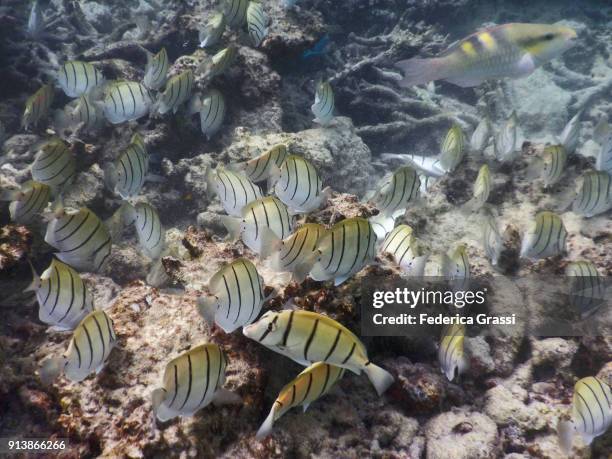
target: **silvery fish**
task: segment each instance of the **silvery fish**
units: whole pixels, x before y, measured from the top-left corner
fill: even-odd
[[[559,137],[559,141],[569,155],[575,152],[579,140],[580,130],[580,118],[584,110],[580,110],[567,124]]]
[[[601,148],[598,153],[596,159],[596,170],[606,172],[612,176],[612,132],[608,132],[603,138],[602,141]]]
[[[243,334],[247,337],[278,353],[290,358],[303,366],[308,366],[316,362],[321,362],[341,367],[349,370],[358,375],[364,372],[376,389],[378,395],[382,395],[394,381],[393,376],[385,370],[369,361],[366,348],[356,335],[338,322],[324,315],[304,310],[284,310],[280,312],[270,311],[266,312],[259,321],[243,328]]]
[[[27,30],[29,36],[34,39],[37,39],[41,34],[44,29],[44,20],[42,11],[38,0],[34,0],[31,7],[30,12],[28,19]]]
[[[542,169],[545,187],[549,187],[557,183],[563,175],[567,161],[568,154],[562,145],[546,146],[543,153],[543,164]]]
[[[259,47],[267,35],[268,34],[269,18],[262,7],[261,3],[251,0],[249,2],[246,15],[249,35],[252,43],[254,47]]]
[[[274,402],[269,414],[259,429],[256,435],[257,440],[267,436],[271,433],[274,423],[293,407],[302,406],[305,413],[311,403],[315,401],[330,391],[338,380],[343,376],[345,369],[340,367],[321,362],[318,362],[313,364],[300,373],[296,378],[282,389]]]
[[[283,203],[287,205],[290,211],[295,214],[300,213],[309,213],[319,208],[325,204],[331,192],[330,188],[322,189],[322,181],[315,167],[308,161],[301,156],[293,155],[289,155],[282,164],[280,170],[273,167],[273,171],[271,181],[274,185],[274,193]]]
[[[33,281],[25,291],[35,292],[39,307],[39,319],[43,322],[52,326],[57,330],[70,330],[75,328],[83,318],[94,310],[92,296],[79,274],[69,266],[53,258],[48,268],[39,277],[32,266]]]
[[[590,445],[594,438],[605,433],[612,423],[612,392],[609,384],[601,378],[591,376],[583,378],[576,382],[572,401],[571,416],[570,420],[561,420],[558,425],[558,434],[560,447],[566,454],[571,455],[573,437],[576,432],[580,434],[585,444]]]
[[[473,189],[473,196],[466,205],[471,211],[476,211],[483,207],[489,198],[491,187],[491,179],[490,170],[487,164],[483,164],[479,170]]]
[[[502,127],[498,135],[495,139],[495,155],[498,161],[505,162],[514,160],[517,148],[517,134],[518,120],[516,111],[513,111],[510,117],[506,121]]]
[[[462,243],[458,245],[455,249],[447,254],[443,259],[442,273],[445,278],[451,281],[451,284],[456,288],[461,288],[465,289],[469,284],[470,274],[470,265],[467,250],[467,245]]]
[[[211,325],[215,323],[227,333],[231,333],[237,329],[253,322],[259,316],[263,303],[271,297],[264,295],[264,282],[253,263],[244,258],[239,258],[224,266],[213,275],[208,284],[208,288],[211,296],[200,297],[198,304],[198,309],[203,318]]]
[[[158,109],[159,113],[164,114],[170,111],[176,113],[180,106],[191,98],[194,82],[194,74],[192,70],[188,69],[170,78],[167,83],[164,92],[160,94],[158,102]]]
[[[200,47],[203,48],[210,47],[216,45],[222,36],[226,26],[225,14],[221,12],[213,13],[201,30],[200,28],[199,35]]]
[[[280,144],[273,147],[266,152],[250,160],[230,165],[230,167],[236,170],[244,172],[253,182],[257,183],[269,178],[270,174],[274,167],[280,168],[288,155],[288,149],[286,144]]]
[[[108,187],[112,192],[125,199],[137,196],[140,192],[146,180],[149,169],[149,156],[144,141],[140,135],[136,133],[133,136],[129,145],[120,155],[115,162],[107,165],[105,169],[105,180]]]
[[[448,131],[442,143],[439,157],[441,169],[448,173],[454,171],[461,162],[464,156],[465,148],[465,137],[460,127],[455,124]]]
[[[315,117],[313,121],[324,126],[329,125],[334,116],[334,111],[335,103],[333,90],[329,82],[319,82],[316,87],[314,104],[311,106],[311,110]]]
[[[225,11],[225,15],[227,23],[230,27],[235,28],[239,28],[243,26],[246,22],[246,17],[249,0],[224,0]]]
[[[566,250],[566,245],[567,233],[562,220],[558,215],[548,211],[543,211],[536,215],[534,224],[532,226],[523,237],[520,255],[523,258],[528,258],[534,260],[545,258],[561,254]]]
[[[53,357],[45,360],[39,370],[40,378],[44,384],[49,384],[63,372],[67,378],[74,382],[82,381],[94,372],[99,373],[103,368],[117,340],[113,327],[113,322],[103,310],[97,310],[88,314],[79,324],[74,331],[73,335],[67,350],[62,357]]]
[[[136,120],[148,114],[150,109],[153,104],[153,99],[149,90],[141,83],[129,81],[116,81],[111,83],[106,87],[105,94],[101,105],[106,118],[110,123],[115,124]]]
[[[228,215],[235,217],[241,217],[243,208],[252,202],[262,198],[263,195],[259,186],[255,185],[243,174],[226,169],[222,167],[218,167],[215,171],[208,167],[206,174],[207,191],[214,190]]]
[[[484,220],[482,225],[483,237],[483,246],[488,259],[490,260],[493,266],[497,266],[503,245],[503,240],[498,228],[495,218],[489,211],[484,215]]]
[[[204,78],[211,79],[222,74],[233,64],[237,57],[238,51],[234,45],[230,44],[228,47],[218,52],[214,55],[203,60],[198,70],[200,72],[204,75]]]
[[[528,76],[537,68],[574,46],[577,38],[576,32],[569,27],[558,25],[510,23],[483,29],[452,45],[438,57],[430,58],[414,58],[401,61],[396,64],[404,73],[404,79],[400,82],[404,87],[422,84],[437,80],[444,80],[462,87],[471,87],[476,86],[487,80],[505,78],[518,78]]]
[[[152,90],[159,90],[166,83],[169,66],[169,61],[166,49],[162,48],[157,54],[147,53],[147,62],[143,82],[146,87]]]
[[[573,203],[572,209],[574,213],[589,218],[606,212],[612,208],[612,177],[606,172],[588,171],[583,175],[580,189]]]
[[[53,102],[54,96],[54,88],[50,85],[44,85],[27,99],[21,122],[22,127],[26,130],[32,125],[37,125],[40,120],[45,118],[48,115],[49,109]]]
[[[31,168],[31,173],[34,180],[47,185],[51,187],[54,192],[58,191],[73,179],[76,169],[76,162],[74,156],[63,141],[58,138],[52,138],[41,146],[36,156]]]
[[[600,275],[595,265],[589,261],[576,261],[568,264],[564,273],[568,279],[569,301],[572,306],[580,313],[580,317],[584,319],[589,316],[599,308],[606,301],[606,289],[604,277]]]
[[[94,129],[99,126],[104,119],[103,114],[97,105],[93,103],[89,94],[85,94],[67,104],[64,110],[58,110],[55,115],[54,122],[55,127],[60,131],[67,129],[73,130],[80,126],[87,130]]]
[[[60,252],[55,254],[59,260],[80,271],[87,271],[98,272],[110,254],[112,242],[108,230],[99,218],[87,208],[82,208],[78,210],[66,210],[61,205],[54,210],[54,214],[46,229],[45,241]]]
[[[407,225],[399,225],[390,232],[385,239],[380,248],[380,252],[390,254],[401,269],[407,276],[414,276],[419,277],[423,276],[425,268],[428,258],[428,254],[424,253],[414,237],[412,228]]]
[[[334,280],[335,286],[339,285],[362,269],[374,259],[377,237],[369,221],[363,218],[357,217],[343,220],[335,224],[321,239],[317,248],[319,255],[310,273],[311,278],[318,281]]]
[[[201,104],[200,115],[200,125],[202,133],[210,140],[220,129],[224,120],[226,112],[226,106],[225,99],[221,92],[215,89],[210,89],[202,100]]]
[[[165,368],[161,387],[154,390],[152,394],[153,411],[157,419],[162,422],[181,416],[192,416],[198,411],[212,402],[216,404],[239,403],[240,399],[237,395],[222,388],[225,381],[228,360],[224,351],[217,344],[202,344],[192,348],[170,361]]]
[[[160,220],[159,214],[151,205],[142,202],[138,203],[134,206],[127,202],[123,204],[124,220],[127,224],[133,224],[137,234],[140,246],[146,256],[155,260],[160,256],[165,244],[165,232]]]
[[[58,85],[60,86],[68,97],[75,98],[89,92],[94,88],[101,85],[105,80],[103,74],[90,63],[81,61],[68,61],[61,66],[56,77]]]
[[[492,133],[492,124],[490,119],[488,115],[485,115],[481,120],[475,129],[472,135],[470,140],[470,144],[472,151],[481,153],[487,146],[491,137]]]
[[[257,254],[261,254],[264,247],[271,243],[275,238],[284,239],[291,234],[293,226],[293,222],[286,206],[279,200],[276,197],[268,196],[252,202],[242,209],[242,218],[237,218],[224,216],[221,218],[222,222],[227,228],[231,238],[236,239],[241,238],[245,245]]]
[[[446,173],[441,163],[439,155],[435,156],[421,156],[410,154],[393,154],[385,153],[380,156],[384,160],[396,160],[398,159],[420,172],[424,175],[430,177],[437,178],[445,175]]]
[[[442,332],[440,345],[438,351],[438,358],[441,369],[449,381],[453,381],[455,376],[459,376],[467,370],[469,364],[464,351],[465,325],[459,324],[446,325]]]
[[[51,197],[51,188],[47,185],[39,182],[29,181],[23,184],[19,190],[0,190],[0,201],[12,201],[9,206],[9,212],[11,217],[11,221],[22,224],[26,224],[30,223],[40,216],[46,207]]]

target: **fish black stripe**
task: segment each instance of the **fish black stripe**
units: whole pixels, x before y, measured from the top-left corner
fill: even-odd
[[[128,150],[125,155],[125,157],[128,161],[129,167],[129,179],[128,181],[128,176],[126,174],[126,184],[129,184],[128,189],[130,193],[134,193],[138,190],[135,189],[136,182],[135,179],[133,163]]]
[[[390,234],[390,239],[385,243],[382,249],[383,252],[386,251],[395,239],[401,232],[400,230],[396,230],[391,236]],[[408,237],[408,233],[398,245],[398,247],[402,245],[400,244]]]
[[[308,361],[308,351],[316,334],[316,332],[318,327],[319,319],[316,319],[314,323],[313,328],[307,340],[304,350],[304,359]]]
[[[86,82],[85,87],[85,93],[89,87],[89,77],[87,71],[87,69],[85,63],[81,62],[81,65],[83,69],[83,73],[85,77]]]
[[[349,353],[341,363],[344,364],[350,359],[353,354],[356,347],[356,342],[353,342],[353,344]]]
[[[312,189],[313,189],[312,185],[311,172],[313,172],[311,167],[308,165],[306,165],[307,174],[308,182],[308,193],[306,197],[302,203],[299,205],[303,205],[306,204],[309,200],[312,193]],[[315,173],[316,175],[316,170]]]
[[[281,237],[282,239],[285,235],[285,226],[283,218],[283,214],[276,200],[273,199],[272,201],[274,204],[279,216],[279,218],[281,225]],[[289,228],[287,228],[287,232],[289,232]],[[265,205],[264,208],[265,210]]]
[[[77,91],[77,79],[76,68],[74,64],[74,63],[70,62],[74,78],[74,91],[72,92],[76,93]]]
[[[237,322],[241,312],[243,298],[242,300],[242,294],[240,282],[239,278],[234,266],[232,264],[231,268],[234,275],[235,280],[238,293],[238,310],[235,321],[233,322],[235,323]]]
[[[313,379],[313,375],[311,371],[309,374],[309,380],[307,388],[304,396],[301,402],[299,403],[301,404],[305,402],[310,392],[312,385]]]
[[[53,314],[58,303],[59,298],[61,289],[61,280],[59,271],[57,267],[58,266],[54,266],[54,271],[56,275],[57,279],[57,284],[55,300],[52,308],[50,314],[51,315]]]
[[[56,234],[63,230],[65,228],[70,224],[77,214],[74,214],[69,216],[68,220],[64,225],[59,228],[54,230],[54,231]]]
[[[70,312],[73,306],[75,298],[75,284],[74,277],[73,273],[69,270],[68,273],[70,277],[71,291],[71,298],[69,306],[62,318],[58,321],[61,323],[67,316]]]
[[[251,303],[251,311],[249,315],[249,322],[250,322],[255,309],[255,305],[257,301],[256,299],[257,297],[255,292],[254,281],[250,270],[246,264],[243,264],[244,268],[246,271],[249,278],[250,285],[252,293],[252,297],[253,299]],[[261,298],[258,299],[261,300]]]
[[[295,311],[291,311],[290,314],[287,327],[283,335],[282,342],[282,346],[284,347],[286,346],[293,323],[293,320]]]
[[[299,183],[300,183],[298,171],[298,164],[297,160],[292,161],[294,165],[295,179],[295,184],[293,193],[291,199],[292,200],[294,199],[296,194],[298,190]],[[288,184],[289,186],[289,181]]]
[[[292,389],[292,394],[291,401],[289,405],[292,406],[294,404],[296,396],[296,386],[297,385],[293,384]]]
[[[595,431],[595,422],[592,411],[591,410],[587,402],[581,394],[577,391],[576,392],[576,393],[581,400],[582,400],[583,404],[587,409],[588,410],[591,421],[593,432]],[[580,413],[583,418],[583,423],[585,418],[582,415],[581,411],[579,410]],[[587,431],[587,427],[585,422],[584,428],[585,426],[585,431]]]
[[[255,240],[258,240],[259,227],[258,222],[254,209],[254,207],[251,207],[251,211],[255,225]]]
[[[361,226],[359,222],[357,222],[357,246],[355,256],[355,258],[350,268],[347,272],[350,273],[355,267],[359,258],[359,254],[361,247],[361,230],[360,226]],[[366,248],[366,254],[367,252],[367,246]]]
[[[186,404],[190,396],[192,388],[192,377],[193,379],[192,370],[192,365],[191,358],[190,354],[187,354],[188,366],[188,376],[189,374],[188,388],[186,396],[184,401],[179,410],[182,410]]]
[[[171,407],[173,404],[178,394],[178,379],[177,368],[177,364],[174,364],[174,395],[169,405]]]
[[[281,261],[285,260],[291,253],[293,250],[297,242],[298,236],[299,238],[300,233],[296,233],[292,239],[291,244],[289,248],[286,253],[282,256],[280,258]],[[296,257],[298,256],[301,250],[301,248],[300,248]],[[285,266],[287,266],[291,263],[286,263]],[[303,243],[302,246],[303,248]]]
[[[335,231],[331,231],[329,237],[330,235],[331,241],[331,248],[330,259],[328,263],[325,268],[327,272],[332,263],[334,258],[335,248],[335,236],[336,232]]]
[[[342,227],[341,245],[341,249],[337,267],[334,271],[334,273],[338,273],[344,257],[346,242],[346,224],[343,224]]]
[[[228,308],[226,316],[226,319],[230,318],[229,317],[232,305],[232,301],[231,292],[226,279],[225,275],[222,276],[226,292],[228,296]]]
[[[70,238],[76,233],[80,230],[80,229],[86,222],[91,214],[88,212],[84,212],[85,214],[85,218],[77,225],[75,229],[70,232],[67,236],[61,239],[57,239],[55,243],[60,243],[65,241]]]
[[[83,329],[85,332],[87,339],[90,351],[90,360],[88,368],[92,368],[91,367],[93,363],[93,347],[91,339],[91,337],[87,328],[86,323],[83,323]]]
[[[594,399],[595,399],[600,410],[602,414],[602,419],[605,419],[605,413],[604,408],[599,400],[599,398],[596,393],[590,385],[585,382],[582,383],[585,385],[586,385],[593,395]]]
[[[296,261],[298,257],[302,254],[304,246],[306,242],[308,235],[309,231],[308,229],[306,233],[304,236],[301,244],[298,250],[293,258],[287,263],[285,263],[285,266],[289,266]],[[297,238],[298,237],[294,238],[294,243]]]
[[[269,328],[267,328],[258,340],[258,342],[262,342],[268,334],[272,331],[272,327],[277,321],[279,316],[277,315],[272,321]]]
[[[65,250],[66,253],[73,252],[81,248],[87,244],[98,231],[102,224],[100,220],[98,220],[96,227],[88,237],[80,244],[73,248],[69,250]]]
[[[205,363],[206,371],[206,383],[203,395],[198,405],[199,406],[203,403],[206,397],[209,388],[210,380],[210,357],[208,349],[208,347],[204,347],[206,358],[206,365]]]
[[[336,336],[332,345],[326,356],[326,357],[322,360],[326,362],[333,354],[338,344],[342,331],[341,329],[338,329]]]
[[[102,331],[102,329],[95,315],[92,316],[96,324],[99,333],[100,339],[102,346],[102,359],[103,361],[106,354],[106,347],[104,337]]]
[[[82,359],[80,350],[78,346],[77,340],[73,338],[73,342],[76,350],[77,351],[78,363],[78,368],[81,368],[82,363]]]
[[[327,387],[328,382],[329,382],[331,366],[329,364],[325,364],[326,372],[324,383],[320,392],[317,398],[321,397],[324,394]]]
[[[126,85],[124,85],[120,87],[117,87],[117,92],[119,96],[121,102],[122,108],[122,112],[123,116],[126,116],[127,113],[126,112],[125,105],[123,99],[123,95],[121,91],[121,89]]]

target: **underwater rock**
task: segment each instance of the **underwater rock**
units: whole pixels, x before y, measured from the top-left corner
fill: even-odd
[[[553,366],[557,371],[565,369],[570,366],[573,357],[578,349],[578,345],[573,341],[561,338],[550,338],[541,340],[532,340],[532,361],[534,366],[549,365]]]
[[[113,19],[112,12],[110,7],[94,1],[82,2],[81,8],[86,18],[98,32],[107,33],[111,32],[113,29]]]
[[[547,416],[551,411],[544,403],[538,402],[524,403],[527,396],[526,391],[522,391],[517,388],[513,391],[501,384],[485,392],[486,400],[484,412],[499,425],[516,425],[525,432],[544,430],[547,426]]]
[[[30,254],[33,236],[30,230],[24,226],[14,225],[11,224],[0,227],[0,272],[6,272],[19,263]]]

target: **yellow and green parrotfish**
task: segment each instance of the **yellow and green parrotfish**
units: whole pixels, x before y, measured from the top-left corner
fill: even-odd
[[[60,67],[56,77],[58,85],[60,86],[68,97],[75,98],[80,96],[89,92],[94,88],[103,84],[105,80],[101,72],[88,62],[76,61],[69,61]]]
[[[252,202],[262,198],[263,196],[260,187],[251,182],[245,175],[239,172],[234,172],[221,166],[214,170],[208,167],[206,174],[207,192],[211,193],[215,192],[228,215],[235,217],[241,217],[243,208]]]
[[[537,68],[574,46],[577,38],[576,32],[568,26],[540,24],[510,23],[481,30],[452,45],[438,57],[430,58],[414,58],[398,62],[396,66],[404,72],[404,79],[400,82],[404,86],[425,84],[431,81],[444,80],[462,87],[470,87],[477,86],[487,80],[505,78],[518,78],[528,76]]]
[[[380,253],[386,253],[390,254],[406,275],[419,277],[423,276],[425,268],[428,258],[428,254],[424,253],[415,238],[411,227],[407,225],[399,225],[392,230],[386,237],[380,249]]]
[[[225,16],[223,12],[217,12],[212,14],[203,27],[199,32],[200,48],[206,48],[216,45],[222,36],[226,26]]]
[[[311,110],[315,117],[313,121],[324,126],[328,126],[334,117],[334,110],[335,104],[334,93],[330,83],[328,82],[319,82],[316,87],[314,104],[311,106]]]
[[[266,152],[250,160],[239,163],[232,164],[229,168],[244,172],[249,178],[251,180],[256,183],[263,181],[269,178],[274,166],[280,169],[282,164],[288,155],[288,150],[287,145],[283,144],[274,146]]]
[[[143,138],[138,134],[134,134],[129,145],[120,155],[115,162],[108,164],[105,168],[105,180],[108,187],[112,192],[124,199],[133,197],[139,194],[146,180],[149,169],[149,156]]]
[[[170,111],[176,113],[180,106],[191,98],[194,82],[194,74],[192,70],[188,69],[170,78],[166,85],[163,93],[159,96],[158,105],[158,110],[160,114],[164,114]]]
[[[51,198],[51,188],[47,185],[39,182],[29,181],[23,184],[19,190],[0,190],[0,200],[5,201],[12,201],[9,206],[9,212],[11,217],[11,221],[21,224],[26,224],[30,223],[40,216],[47,206]]]
[[[562,220],[558,215],[548,211],[543,211],[536,215],[534,224],[532,226],[523,237],[520,255],[523,258],[528,258],[534,260],[554,256],[563,253],[566,248],[567,233]]]
[[[53,138],[43,143],[39,150],[32,165],[31,171],[33,179],[38,182],[49,185],[55,193],[66,185],[74,177],[76,170],[76,162],[74,156],[63,141],[58,138]]]
[[[340,323],[324,315],[304,310],[284,310],[280,312],[270,311],[266,312],[259,321],[243,328],[243,334],[266,347],[291,359],[304,366],[308,366],[316,362],[321,362],[341,367],[349,370],[356,374],[365,373],[374,386],[378,394],[382,395],[394,381],[393,375],[380,367],[373,364],[368,358],[365,347],[358,337]]]
[[[37,125],[39,121],[47,116],[54,97],[54,87],[48,84],[43,86],[39,89],[31,96],[27,99],[21,122],[22,127],[27,130],[32,125]]]
[[[442,332],[440,345],[438,351],[438,358],[441,369],[449,381],[453,381],[454,377],[462,374],[467,370],[469,362],[467,360],[464,348],[465,330],[465,325],[459,324],[446,325]]]
[[[162,48],[157,54],[147,53],[147,62],[143,82],[146,87],[152,90],[158,90],[166,84],[169,61],[166,49]]]
[[[606,212],[612,208],[612,178],[607,172],[599,171],[587,171],[582,178],[582,183],[579,191],[573,203],[572,209],[574,213],[588,218]]]

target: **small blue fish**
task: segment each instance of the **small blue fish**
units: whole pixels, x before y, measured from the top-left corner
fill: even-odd
[[[327,52],[328,45],[330,44],[330,38],[328,34],[325,34],[319,41],[314,44],[312,48],[307,50],[303,52],[302,57],[303,60],[309,59],[309,58],[317,56],[321,56]]]

